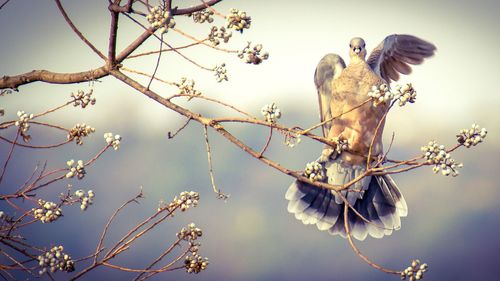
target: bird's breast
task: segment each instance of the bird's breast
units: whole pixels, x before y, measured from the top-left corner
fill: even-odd
[[[333,121],[329,137],[338,137],[341,133],[349,142],[350,150],[354,151],[362,155],[367,155],[377,127],[380,121],[381,125],[375,138],[372,150],[373,155],[377,155],[383,152],[381,137],[384,123],[381,120],[388,106],[381,105],[374,107],[371,101],[359,106],[369,98],[368,93],[373,86],[377,86],[383,83],[383,80],[376,74],[371,69],[365,62],[360,63],[351,64],[343,70],[340,76],[332,81],[332,96],[331,109],[333,117],[345,113]],[[361,157],[356,157],[352,156],[348,161],[354,163],[366,161]]]

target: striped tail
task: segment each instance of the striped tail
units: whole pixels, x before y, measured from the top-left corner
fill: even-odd
[[[353,237],[359,240],[363,240],[369,235],[375,238],[381,238],[385,235],[389,235],[401,227],[401,217],[406,217],[408,212],[405,200],[395,183],[389,175],[369,176],[359,181],[348,189],[341,192],[350,204],[358,212],[370,222],[366,222],[350,209],[348,215],[350,232]],[[285,196],[288,201],[288,211],[305,224],[314,224],[322,231],[328,230],[331,235],[339,234],[345,238],[346,234],[344,223],[344,203],[341,197],[335,191],[316,187],[296,180],[289,188]],[[325,166],[328,183],[335,185],[341,185],[349,182],[365,171],[365,166],[356,166],[344,164],[340,159],[328,161]]]

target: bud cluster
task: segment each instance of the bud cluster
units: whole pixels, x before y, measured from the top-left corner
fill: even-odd
[[[73,99],[73,106],[78,107],[76,106],[80,106],[83,108],[87,107],[90,104],[95,106],[96,100],[93,96],[92,98],[93,90],[94,89],[90,89],[88,93],[86,93],[82,90],[78,90],[76,94],[72,92],[71,96]]]
[[[409,281],[421,280],[424,276],[423,275],[428,269],[428,265],[425,263],[421,264],[419,260],[417,259],[418,260],[413,260],[410,266],[405,269],[400,275],[401,276],[401,280],[406,280],[406,278],[409,278]]]
[[[66,163],[68,167],[69,171],[66,175],[66,178],[71,178],[75,176],[75,174],[80,181],[85,176],[86,172],[84,166],[84,164],[82,160],[78,160],[75,167],[74,163],[75,165],[75,161],[72,159],[66,162]]]
[[[19,119],[15,122],[15,126],[19,127],[19,131],[21,136],[22,136],[24,141],[28,143],[31,138],[31,137],[28,133],[28,131],[30,127],[29,122],[35,116],[32,114],[28,114],[23,111],[19,111],[18,110],[17,115]]]
[[[333,140],[336,144],[335,148],[335,152],[340,155],[343,151],[347,151],[349,147],[348,140],[341,135],[338,137],[333,138]]]
[[[487,130],[484,128],[480,128],[480,126],[474,123],[470,129],[463,129],[456,135],[458,143],[462,144],[466,147],[468,148],[472,146],[475,146],[480,143],[483,142],[487,134]]]
[[[368,96],[372,98],[373,102],[373,106],[377,107],[377,106],[381,104],[385,104],[391,101],[394,96],[394,95],[390,90],[388,85],[384,83],[378,86],[372,86],[371,90],[372,91],[368,92]]]
[[[195,252],[196,253],[191,253],[190,255],[186,256],[184,263],[185,264],[186,272],[191,273],[199,274],[203,269],[204,270],[208,267],[209,261],[208,263],[208,258],[200,256],[199,253]]]
[[[242,33],[244,29],[249,29],[251,24],[251,17],[247,16],[246,12],[236,9],[232,8],[231,10],[230,8],[230,12],[226,17],[226,26]]]
[[[85,194],[84,190],[80,190],[82,189],[75,191],[74,195],[77,197],[80,202],[80,208],[83,212],[84,211],[89,207],[87,206],[92,205],[93,201],[94,196],[95,198],[95,192],[94,194],[93,190],[88,190],[87,194]]]
[[[175,22],[175,21],[171,15],[171,13],[158,6],[154,6],[150,11],[150,12],[146,17],[146,18],[153,28],[157,29],[158,27],[159,29],[161,34],[168,32],[169,27],[170,28],[174,28],[176,23]]]
[[[227,71],[225,67],[225,63],[220,64],[222,65],[216,65],[213,70],[217,82],[222,82],[223,80],[228,81]]]
[[[462,163],[456,163],[454,159],[452,159],[450,154],[446,150],[444,145],[439,145],[434,141],[430,141],[427,145],[422,147],[421,149],[424,153],[424,157],[429,164],[434,164],[433,171],[434,173],[438,173],[441,169],[442,174],[446,176],[452,175],[454,177],[459,175],[459,171],[456,169],[464,167]]]
[[[187,79],[186,77],[182,77],[180,81],[177,85],[180,91],[180,94],[190,95],[194,96],[197,95],[201,95],[201,92],[198,90],[194,89],[195,83],[195,81],[191,79]]]
[[[213,46],[216,46],[220,44],[221,39],[224,43],[228,43],[229,39],[233,36],[232,35],[231,31],[227,31],[225,27],[221,27],[219,28],[213,25],[208,36],[208,40],[212,43]]]
[[[58,206],[56,203],[39,199],[38,198],[37,204],[40,206],[37,208],[33,208],[32,210],[34,218],[39,220],[43,223],[50,222],[52,222],[56,220],[61,216],[62,216],[62,211]]]
[[[180,232],[179,232],[176,234],[178,238],[179,239],[192,242],[202,236],[202,231],[199,227],[198,229],[194,223],[190,223],[187,227],[183,227]]]
[[[262,44],[258,44],[252,47],[251,42],[247,42],[247,44],[242,50],[238,51],[238,57],[248,64],[252,64],[257,65],[263,62],[263,60],[267,60],[269,57],[269,53],[267,52],[262,52],[262,48],[263,48]]]
[[[281,116],[281,111],[273,101],[271,104],[267,104],[262,107],[261,110],[262,115],[264,116],[266,121],[270,123],[276,123],[277,119],[279,119]]]
[[[64,253],[63,250],[64,250],[63,246],[54,246],[51,250],[42,255],[38,256],[38,261],[41,268],[39,274],[41,275],[49,271],[53,273],[57,271],[63,271],[70,272],[75,271],[74,262],[69,255]]]
[[[304,175],[312,181],[322,181],[325,177],[324,173],[324,169],[322,165],[318,162],[316,161],[312,161],[314,162],[307,163],[305,168]]]
[[[213,17],[214,13],[212,10],[208,9],[203,9],[205,10],[198,11],[187,15],[190,17],[192,17],[194,22],[197,23],[202,23],[206,22],[211,23],[214,21]]]
[[[283,133],[285,137],[285,141],[284,142],[288,147],[293,148],[298,145],[301,141],[300,134],[296,134],[291,132],[284,131]]]
[[[416,99],[417,92],[414,89],[411,83],[409,83],[402,86],[398,85],[396,85],[395,90],[396,90],[394,94],[395,98],[399,100],[399,106],[403,106],[407,103],[414,103]]]
[[[179,196],[175,196],[172,202],[168,203],[168,205],[166,205],[162,202],[160,202],[160,204],[158,208],[158,212],[164,209],[171,211],[171,212],[177,208],[180,208],[181,211],[185,211],[191,207],[195,207],[198,205],[200,197],[198,193],[193,191],[182,191]]]
[[[104,134],[104,138],[107,144],[113,146],[114,150],[118,150],[120,147],[121,142],[122,138],[120,135],[114,135],[110,132]]]
[[[70,130],[70,131],[67,136],[68,141],[75,140],[77,145],[82,145],[83,143],[82,137],[87,137],[87,136],[94,132],[95,132],[95,128],[92,127],[83,123],[82,124],[78,123]]]

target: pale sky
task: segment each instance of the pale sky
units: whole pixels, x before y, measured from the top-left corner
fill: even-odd
[[[311,1],[307,3],[288,1],[224,1],[215,7],[225,13],[230,7],[239,7],[252,16],[252,28],[241,35],[235,31],[229,45],[220,45],[229,49],[240,49],[246,41],[261,43],[270,54],[269,60],[258,66],[246,65],[232,54],[220,54],[202,46],[182,52],[204,65],[210,67],[226,62],[230,82],[215,83],[212,73],[201,70],[173,54],[165,54],[157,76],[176,82],[183,76],[195,78],[198,87],[207,95],[218,98],[257,114],[262,105],[274,101],[281,105],[284,114],[297,106],[316,117],[318,113],[316,92],[312,79],[316,64],[323,55],[329,52],[338,53],[348,62],[347,48],[349,40],[356,36],[363,37],[367,43],[367,49],[371,50],[388,35],[395,33],[412,34],[434,43],[438,49],[437,54],[422,65],[414,67],[414,73],[401,81],[412,82],[418,93],[416,104],[402,110],[395,110],[389,119],[388,130],[399,131],[403,142],[405,137],[420,131],[425,123],[431,122],[438,127],[452,126],[454,130],[476,122],[495,131],[500,128],[495,120],[500,116],[496,108],[500,103],[500,92],[490,84],[499,76],[500,55],[494,51],[500,43],[496,28],[500,25],[496,12],[500,7],[499,1]],[[3,37],[0,70],[3,75],[44,68],[55,71],[81,71],[100,66],[100,60],[71,32],[51,1],[36,1],[19,0],[10,2],[0,14],[0,32]],[[156,105],[116,82],[111,78],[104,78],[95,90],[100,102],[109,103],[109,110],[133,110],[144,122],[168,114],[162,107]],[[64,1],[69,14],[85,34],[101,49],[105,50],[108,18],[102,2],[96,1],[93,9],[85,2]],[[47,100],[58,99],[63,92],[74,91],[77,87],[45,87],[39,83],[21,88],[21,91],[38,95],[45,91]],[[201,39],[209,26],[192,24],[189,19],[179,17],[177,26]],[[123,47],[142,31],[131,25],[129,20],[123,17],[121,26],[124,31],[118,43]],[[136,59],[124,65],[149,72],[153,70],[156,56],[145,59]],[[38,13],[23,19],[23,24],[12,25],[29,3]],[[172,45],[181,45],[190,41],[170,32]],[[160,94],[171,95],[175,90],[156,83],[156,89]],[[152,39],[142,50],[151,50],[158,47],[158,43]],[[102,112],[94,115],[96,123],[103,121]],[[113,107],[117,99],[121,101],[122,107]],[[6,104],[17,101],[5,99]],[[411,131],[407,124],[412,122]]]

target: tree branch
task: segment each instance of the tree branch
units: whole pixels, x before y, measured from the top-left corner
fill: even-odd
[[[376,269],[377,269],[386,273],[398,275],[400,274],[400,271],[398,271],[386,268],[380,265],[375,263],[369,259],[369,258],[362,254],[360,250],[355,245],[350,232],[349,222],[348,217],[348,213],[349,207],[346,203],[344,206],[344,211],[343,215],[344,219],[344,225],[348,241],[351,247],[355,253],[359,257],[369,265]]]
[[[131,43],[123,50],[117,55],[116,59],[117,63],[121,62],[126,58],[134,51],[152,35],[154,34],[154,28],[150,27],[144,31],[138,38]]]
[[[130,78],[118,70],[111,70],[110,74],[145,95],[166,107],[182,115],[192,119],[200,123],[211,127],[228,140],[253,157],[287,175],[289,175],[303,182],[319,187],[339,191],[347,188],[367,175],[368,172],[363,173],[354,180],[341,186],[333,185],[321,182],[312,181],[298,172],[290,170],[271,160],[260,155],[260,153],[243,143],[241,141],[226,130],[219,123],[212,119],[204,117],[197,113],[192,112],[171,102],[167,99],[164,98]]]
[[[110,36],[109,34],[108,56],[108,64],[110,65],[110,69],[114,67],[116,63],[116,48],[117,34],[118,26],[119,12],[113,10],[112,7],[114,5],[118,5],[119,1],[114,1],[114,3],[111,3],[108,8],[111,13]]]
[[[203,2],[205,3],[192,7],[188,8],[180,9],[177,8],[173,9],[173,15],[183,15],[188,14],[199,11],[204,9],[208,6],[211,6],[216,4],[222,1],[223,0],[210,0],[212,1]]]
[[[98,79],[110,74],[106,66],[102,66],[102,67],[95,69],[83,72],[71,73],[61,73],[53,72],[46,70],[34,70],[30,72],[25,73],[14,76],[3,76],[0,80],[0,89],[10,88],[16,90],[19,86],[27,84],[38,81],[49,83],[58,84],[70,84],[77,83],[86,82]]]

